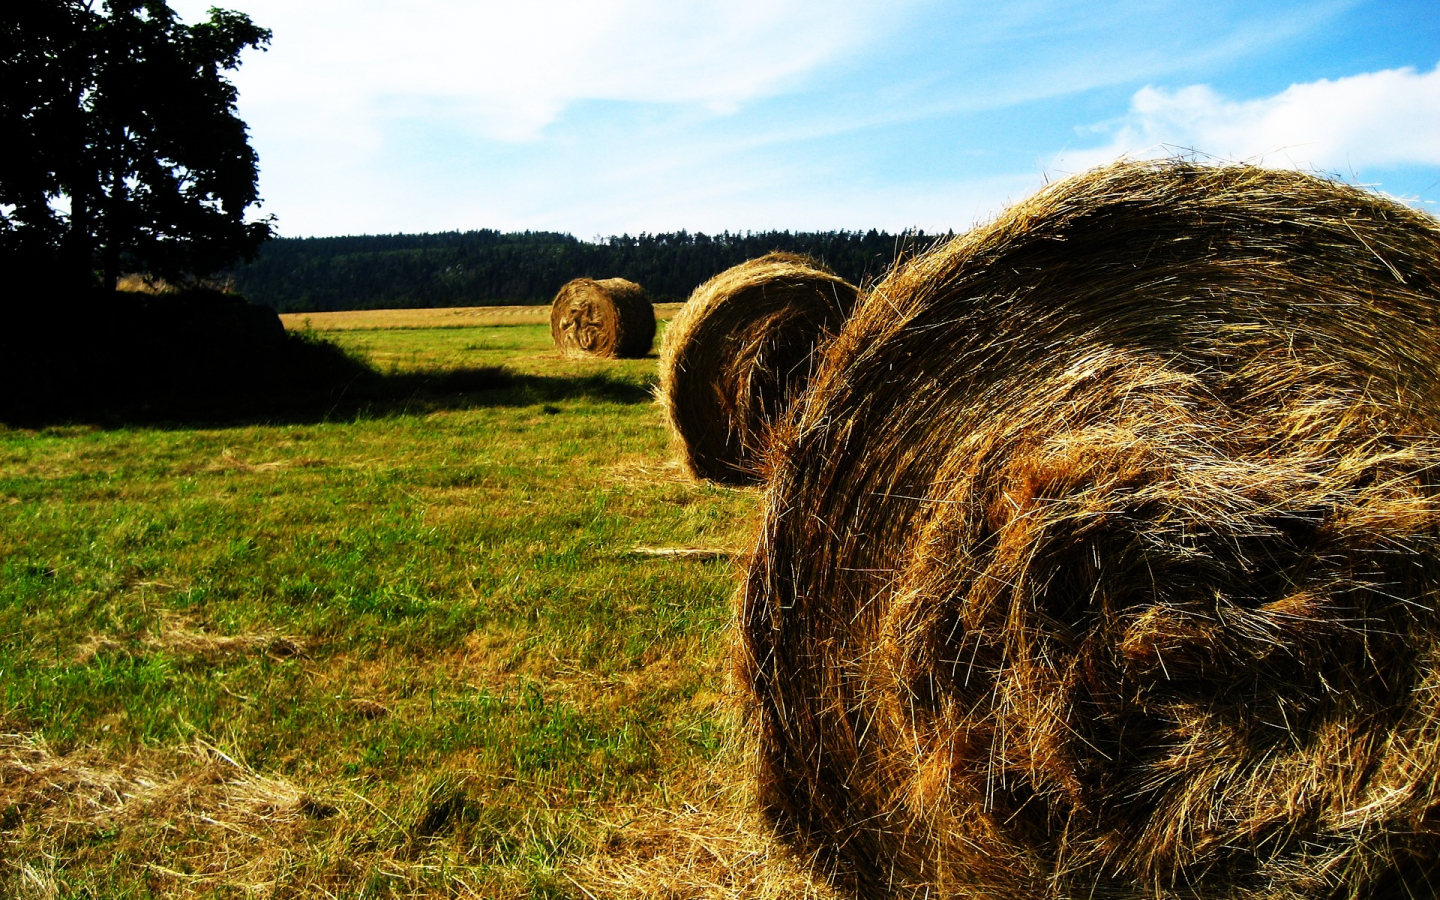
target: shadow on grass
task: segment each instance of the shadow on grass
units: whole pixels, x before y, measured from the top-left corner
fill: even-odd
[[[626,404],[650,403],[653,398],[652,384],[600,374],[584,376],[542,376],[519,374],[500,367],[460,368],[383,374],[329,342],[294,334],[287,337],[300,376],[269,397],[271,417],[290,413],[306,419],[392,415],[446,409],[532,405],[579,399]]]
[[[305,335],[284,332],[273,312],[232,302],[202,309],[147,299],[125,299],[102,306],[94,304],[69,317],[50,315],[0,337],[0,423],[21,428],[78,422],[116,428],[128,425],[229,425],[321,421],[422,413],[437,410],[542,404],[575,399],[630,404],[650,402],[651,385],[604,374],[580,377],[522,375],[493,367],[384,374],[332,344]]]

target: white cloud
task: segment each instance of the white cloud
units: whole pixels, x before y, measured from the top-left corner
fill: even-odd
[[[336,112],[381,119],[400,114],[443,111],[489,138],[533,140],[571,104],[584,99],[697,104],[719,114],[787,87],[897,20],[894,9],[858,0],[703,0],[679,3],[668,0],[481,0],[238,0],[232,3],[275,34],[267,57],[250,56],[237,77],[246,111],[272,105],[305,108],[324,118]],[[211,0],[177,0],[172,5],[189,22],[202,17]]]
[[[1440,68],[1424,73],[1404,68],[1294,85],[1271,97],[1245,101],[1227,99],[1206,85],[1170,90],[1146,86],[1133,96],[1129,113],[1119,120],[1086,130],[1112,134],[1105,146],[1065,152],[1054,160],[1055,169],[1074,172],[1124,156],[1147,158],[1168,155],[1183,149],[1218,158],[1275,166],[1351,173],[1374,167],[1440,164]]]
[[[247,53],[234,79],[240,91],[240,111],[262,160],[263,212],[278,214],[285,235],[527,224],[541,202],[557,184],[580,184],[589,193],[616,176],[600,170],[601,159],[651,168],[668,153],[645,140],[660,137],[646,120],[658,117],[671,123],[660,131],[671,140],[691,124],[727,117],[748,103],[808,86],[828,64],[843,63],[861,46],[902,26],[906,10],[935,0],[897,0],[889,5],[860,0],[461,0],[169,0],[185,22],[201,21],[212,4],[238,9],[274,33],[267,53]],[[640,106],[615,112],[626,124],[623,135],[591,123],[558,137],[551,127],[577,102],[616,101]],[[548,225],[585,231],[586,221],[557,210]],[[490,159],[487,173],[478,174],[458,146]],[[631,148],[621,161],[615,157],[621,144]],[[497,197],[512,198],[509,207],[496,207]],[[635,179],[651,186],[655,174]]]
[[[242,10],[275,34],[270,52],[248,54],[235,78],[262,167],[261,188],[286,235],[481,227],[561,229],[584,235],[636,230],[798,227],[959,227],[1040,185],[1040,166],[1016,173],[1011,152],[987,153],[985,123],[965,116],[1110,85],[1160,83],[1169,73],[1226,70],[1270,47],[1327,25],[1362,0],[1295,0],[1233,15],[1162,0],[1139,12],[1129,0],[1030,0],[1010,5],[954,0],[168,0],[187,21],[197,21],[213,3]],[[1240,158],[1332,138],[1296,135],[1286,103],[1325,125],[1337,102],[1303,97],[1305,90],[1359,89],[1354,113],[1393,109],[1414,81],[1434,86],[1436,76],[1399,71],[1298,87],[1266,100],[1236,102],[1205,88],[1140,91],[1129,114],[1084,135],[1093,148],[1068,155],[1051,168],[1076,168],[1169,143]],[[1295,165],[1348,166],[1342,154],[1293,156]],[[1419,129],[1438,120],[1428,99],[1407,124]],[[1348,142],[1374,152],[1377,126],[1356,126],[1363,139]],[[1440,141],[1418,133],[1413,143],[1434,149]],[[1011,131],[1004,146],[1024,145]],[[1051,145],[1033,151],[1049,160]]]

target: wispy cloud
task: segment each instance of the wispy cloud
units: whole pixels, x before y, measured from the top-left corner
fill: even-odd
[[[252,0],[235,4],[276,34],[270,59],[249,61],[238,77],[247,106],[282,103],[378,117],[424,111],[464,121],[487,139],[534,140],[574,101],[589,100],[700,104],[721,114],[746,101],[788,88],[897,20],[896,11],[858,0],[831,0],[821,9],[807,0],[531,0],[523,1],[408,0],[404,4],[377,0]],[[190,20],[199,17],[210,2],[175,2],[175,7]]]
[[[239,8],[276,33],[270,53],[248,55],[236,78],[242,111],[261,159],[265,208],[289,235],[485,227],[559,229],[586,235],[678,228],[961,227],[1038,186],[1048,160],[1052,172],[1172,143],[1229,155],[1249,155],[1325,138],[1286,136],[1250,142],[1211,139],[1239,114],[1256,129],[1285,117],[1250,108],[1279,100],[1234,101],[1206,88],[1141,91],[1127,114],[1082,133],[1084,150],[1055,159],[1074,122],[1114,115],[1141,84],[1199,84],[1219,73],[1253,72],[1264,61],[1353,22],[1379,0],[1279,0],[1259,6],[1239,0],[1013,0],[532,0],[169,0],[187,20],[201,19],[212,2]],[[1345,167],[1343,155],[1305,158],[1317,165]],[[1434,77],[1397,69],[1400,86]],[[1371,150],[1388,139],[1389,125],[1376,128]]]
[[[1143,158],[1167,155],[1183,149],[1214,157],[1267,165],[1349,173],[1389,166],[1440,165],[1440,68],[1425,73],[1403,68],[1293,85],[1277,95],[1253,100],[1230,100],[1203,84],[1172,90],[1147,86],[1134,94],[1127,116],[1086,130],[1110,136],[1101,146],[1068,152],[1055,159],[1055,168],[1072,172],[1124,155]]]

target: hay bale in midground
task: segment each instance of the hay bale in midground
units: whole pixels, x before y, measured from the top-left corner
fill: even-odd
[[[980,228],[900,268],[869,292],[823,359],[796,418],[777,432],[763,526],[743,597],[741,671],[749,688],[764,803],[782,831],[862,896],[1025,898],[1429,898],[1440,880],[1440,441],[1440,225],[1432,218],[1372,194],[1305,175],[1237,167],[1123,163],[1060,182]]]
[[[621,277],[599,280],[578,277],[565,284],[553,299],[551,313],[551,331],[556,347],[567,355],[628,358],[644,357],[653,345],[656,326],[653,304],[642,287]]]
[[[784,415],[809,382],[817,350],[836,334],[858,299],[857,289],[806,256],[775,252],[728,269],[697,288],[666,331],[661,353],[660,396],[672,429],[683,449],[685,465],[694,476],[735,486],[760,481],[759,467],[772,425]]]

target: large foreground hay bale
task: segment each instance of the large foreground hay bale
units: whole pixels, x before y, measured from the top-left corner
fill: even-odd
[[[556,347],[567,355],[621,358],[637,358],[645,356],[651,350],[656,328],[653,305],[642,287],[621,277],[599,280],[578,277],[565,284],[553,299],[551,311],[551,331]]]
[[[810,380],[816,348],[832,338],[857,302],[858,290],[807,256],[776,252],[729,269],[699,286],[667,329],[661,352],[661,400],[689,471],[697,477],[735,485],[758,482],[761,460],[773,424],[785,414]]]
[[[1432,218],[1362,191],[1301,174],[1175,164],[1119,164],[1054,185],[995,221],[900,268],[869,293],[827,354],[793,420],[778,432],[763,528],[744,591],[742,672],[750,689],[764,802],[781,830],[863,896],[1027,898],[1287,898],[1430,897],[1440,881],[1440,537],[1437,506],[1440,414],[1440,228]]]

